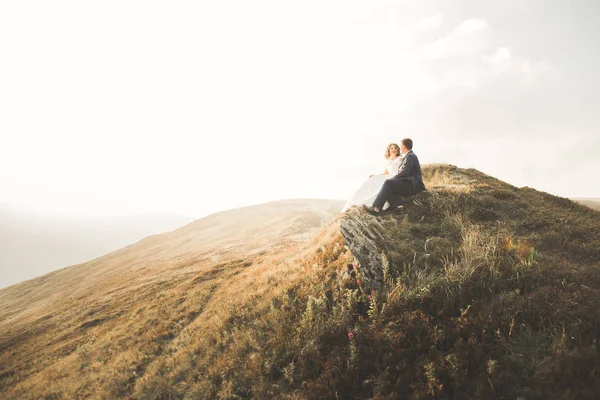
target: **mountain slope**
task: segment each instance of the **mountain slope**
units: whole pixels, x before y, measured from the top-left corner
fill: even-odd
[[[16,398],[35,393],[67,393],[69,397],[103,392],[96,380],[90,388],[80,382],[73,393],[71,386],[78,367],[70,361],[92,344],[112,346],[117,336],[125,348],[150,349],[140,361],[144,367],[183,326],[201,314],[216,288],[215,282],[235,283],[227,277],[240,273],[256,262],[263,271],[280,250],[285,253],[297,247],[298,243],[341,209],[343,202],[320,200],[289,200],[214,214],[172,232],[150,237],[123,249],[86,263],[64,269],[0,290],[0,378],[4,388],[21,381],[13,393]],[[70,389],[53,389],[52,385],[61,385],[64,380]],[[108,358],[115,362],[117,355],[107,348]],[[176,291],[175,305],[165,301]],[[218,296],[224,300],[230,293],[224,290]],[[120,396],[126,393],[118,389],[114,394]]]
[[[105,398],[174,399],[197,398],[377,398],[484,398],[571,399],[594,398],[600,390],[600,357],[597,340],[600,329],[600,213],[577,203],[526,188],[519,189],[474,170],[466,170],[446,165],[429,165],[422,168],[428,191],[409,199],[404,212],[376,218],[355,207],[324,226],[297,221],[302,227],[315,226],[310,233],[283,224],[299,212],[255,219],[256,246],[239,236],[230,238],[214,222],[204,221],[203,228],[224,233],[213,248],[194,238],[203,231],[188,231],[124,249],[98,265],[76,268],[79,292],[51,304],[21,296],[22,291],[0,292],[0,384],[8,389],[8,398]],[[36,284],[39,291],[65,280],[50,276]],[[345,266],[356,258],[361,262],[354,276],[348,273]],[[96,268],[100,272],[88,282],[82,281]],[[9,311],[20,304],[16,314]]]
[[[79,263],[95,258],[154,234],[170,231],[185,225],[193,220],[192,218],[169,214],[145,214],[101,219],[65,217],[44,215],[7,206],[0,206],[0,288],[25,280],[33,278],[62,267]]]

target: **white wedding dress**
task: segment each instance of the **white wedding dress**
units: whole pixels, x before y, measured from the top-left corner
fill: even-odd
[[[363,183],[353,195],[345,204],[342,210],[342,213],[352,206],[359,205],[366,205],[371,206],[385,181],[394,177],[397,173],[402,160],[402,157],[398,157],[394,160],[389,159],[386,169],[389,174],[381,174],[373,176]],[[389,206],[389,203],[386,202],[382,209],[386,210]]]

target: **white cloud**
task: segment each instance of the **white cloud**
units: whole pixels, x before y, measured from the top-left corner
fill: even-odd
[[[110,0],[99,5],[85,2],[76,7],[63,0],[51,4],[38,0],[31,7],[30,2],[0,2],[0,192],[3,202],[84,213],[97,210],[145,212],[163,210],[199,216],[214,211],[251,203],[289,197],[342,197],[378,168],[383,146],[408,134],[414,136],[424,156],[425,131],[430,129],[429,143],[436,143],[443,134],[471,117],[437,120],[437,111],[456,114],[454,103],[464,103],[468,91],[494,96],[498,87],[507,87],[505,98],[522,106],[523,83],[534,84],[549,67],[547,63],[531,61],[499,33],[484,19],[462,15],[461,23],[449,24],[447,15],[421,3],[380,0],[376,2],[312,0],[302,4],[269,1],[183,2],[169,6],[135,0],[126,3]],[[492,90],[485,83],[499,83]],[[498,123],[494,116],[485,122]]]
[[[489,77],[510,76],[519,76],[524,77],[527,84],[537,84],[541,75],[547,72],[551,69],[550,65],[545,61],[535,62],[525,58],[513,55],[511,49],[507,47],[500,47],[490,56],[483,55],[482,60],[490,66]]]
[[[533,62],[525,59],[521,59],[519,63],[519,67],[521,74],[525,76],[525,79],[528,84],[533,85],[538,83],[542,75],[552,70],[552,68],[550,64],[544,61],[538,62]]]
[[[531,85],[539,83],[541,75],[551,69],[547,62],[535,62],[515,54],[509,45],[497,47],[495,51],[490,51],[491,46],[497,35],[490,27],[486,20],[471,18],[459,24],[449,33],[419,49],[419,57],[423,65],[429,69],[428,92],[430,100],[445,94],[456,101],[463,95],[469,95],[485,86],[493,80],[504,79],[511,79],[516,83]],[[451,63],[446,60],[452,59]],[[433,101],[438,104],[437,100]]]
[[[489,63],[494,64],[505,62],[511,58],[511,49],[507,47],[500,47],[493,55],[489,56],[484,55],[482,58],[484,61]]]
[[[483,31],[488,29],[489,25],[487,21],[483,19],[472,18],[463,22],[455,28],[453,33],[458,36],[462,36]]]
[[[489,30],[489,25],[487,21],[483,19],[472,18],[464,21],[453,29],[450,33],[422,47],[421,52],[422,56],[427,59],[438,59],[447,58],[455,56],[469,56],[477,54],[484,49],[488,42],[487,34]]]
[[[416,30],[419,31],[435,30],[442,26],[444,20],[444,16],[443,12],[438,12],[438,13],[424,18],[418,21],[416,25]]]

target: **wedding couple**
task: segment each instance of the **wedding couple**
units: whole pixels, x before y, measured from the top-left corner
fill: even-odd
[[[379,215],[403,209],[403,197],[410,196],[422,191],[426,190],[422,180],[422,175],[419,160],[412,150],[414,142],[410,139],[406,138],[401,140],[401,146],[391,143],[387,148],[385,154],[388,164],[383,174],[370,176],[368,180],[364,182],[342,209],[342,212],[355,205],[362,205],[370,214]]]

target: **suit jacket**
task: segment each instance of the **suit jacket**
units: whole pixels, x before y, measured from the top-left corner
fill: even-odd
[[[420,164],[416,154],[411,150],[405,154],[402,161],[399,167],[398,174],[392,179],[403,179],[411,181],[416,192],[422,191],[426,189],[422,180],[422,174]]]

